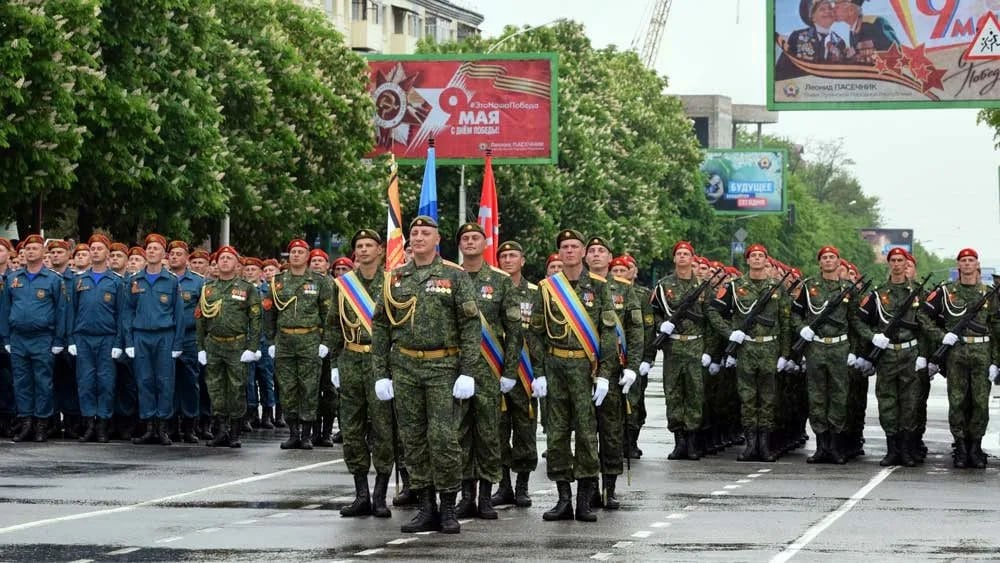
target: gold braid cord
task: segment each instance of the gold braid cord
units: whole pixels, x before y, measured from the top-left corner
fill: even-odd
[[[273,275],[270,280],[271,296],[277,310],[283,311],[297,300],[297,295],[294,295],[286,301],[282,302],[278,296],[278,293],[275,284],[275,278]]]
[[[202,291],[199,300],[199,307],[202,317],[207,318],[214,318],[220,313],[223,303],[223,299],[221,298],[212,303],[207,300],[206,291]]]
[[[339,292],[338,306],[342,332],[346,343],[356,343],[359,339],[361,323],[360,318],[352,322],[348,317],[345,305],[347,298],[343,291]]]
[[[386,307],[385,308],[387,317],[392,327],[397,327],[412,319],[414,315],[417,298],[415,295],[404,302],[396,300],[391,296],[390,272],[385,272],[385,281],[383,285],[383,295]],[[405,310],[405,313],[401,319],[395,319],[392,313],[393,308],[400,310]]]
[[[567,337],[569,329],[567,320],[558,320],[553,313],[550,292],[548,284],[541,285],[542,293],[542,301],[544,306],[545,318],[545,325],[547,334],[550,340],[561,340]],[[550,322],[563,329],[561,335],[555,335],[550,327]]]

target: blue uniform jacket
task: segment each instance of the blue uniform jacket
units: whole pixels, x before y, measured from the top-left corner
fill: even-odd
[[[204,278],[188,269],[183,274],[177,277],[180,288],[184,312],[184,330],[189,340],[194,339],[196,334],[195,310],[198,304],[204,283]]]
[[[6,279],[3,296],[0,300],[0,338],[6,345],[12,332],[27,334],[50,333],[54,336],[52,346],[64,347],[66,342],[69,306],[67,293],[62,275],[43,267],[32,281],[27,272],[24,268],[8,274]]]
[[[125,313],[122,319],[125,347],[134,347],[134,330],[159,330],[174,329],[174,350],[180,350],[184,339],[184,309],[177,278],[164,267],[155,283],[150,285],[146,277],[146,269],[141,270],[130,277],[124,290],[125,296]]]
[[[121,338],[121,320],[123,313],[125,296],[123,289],[125,282],[121,276],[110,270],[105,271],[100,279],[95,283],[92,269],[75,276],[69,283],[70,303],[70,344],[76,344],[75,339],[76,335],[105,336],[114,334]],[[114,347],[123,347],[119,340]]]

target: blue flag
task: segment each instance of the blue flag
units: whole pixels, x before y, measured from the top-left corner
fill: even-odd
[[[436,178],[435,148],[431,145],[428,149],[419,203],[418,215],[425,215],[431,217],[437,223],[438,219],[437,193]]]

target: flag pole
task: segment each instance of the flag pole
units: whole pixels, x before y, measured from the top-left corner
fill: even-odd
[[[458,196],[458,225],[461,226],[466,222],[467,212],[467,196],[465,176],[466,167],[463,163],[460,168],[460,182]],[[461,265],[465,259],[460,251],[458,254],[458,263]]]

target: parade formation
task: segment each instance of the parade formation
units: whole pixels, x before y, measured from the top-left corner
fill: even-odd
[[[65,438],[88,442],[172,445],[173,440],[239,449],[245,431],[288,427],[282,450],[332,446],[333,419],[337,417],[347,470],[355,477],[355,500],[340,510],[343,517],[392,515],[386,496],[393,471],[402,482],[391,504],[417,506],[416,515],[401,531],[459,533],[461,518],[497,519],[496,505],[532,506],[528,483],[538,464],[537,427],[546,433],[546,476],[557,485],[558,500],[543,520],[596,521],[596,509],[618,510],[617,479],[639,458],[648,373],[662,351],[664,403],[675,446],[667,459],[693,461],[741,445],[737,460],[770,462],[807,443],[807,422],[816,438],[808,463],[843,464],[864,455],[864,420],[869,383],[874,376],[878,415],[889,448],[879,464],[911,467],[924,463],[927,400],[932,377],[947,377],[953,467],[984,469],[989,389],[997,380],[997,289],[982,283],[977,251],[968,247],[957,254],[958,280],[927,287],[929,277],[917,281],[915,257],[899,247],[888,252],[889,279],[868,280],[831,245],[817,250],[818,276],[804,279],[798,269],[772,259],[762,243],[746,247],[746,273],[698,255],[690,242],[680,241],[671,248],[674,271],[647,289],[636,284],[637,266],[627,253],[615,257],[610,241],[566,228],[559,232],[543,278],[536,285],[523,278],[524,248],[515,240],[497,246],[498,268],[487,263],[487,237],[479,223],[462,224],[456,236],[463,265],[443,259],[438,252],[441,234],[434,218],[420,215],[410,223],[406,261],[386,266],[384,240],[374,229],[360,229],[351,240],[351,256],[334,260],[299,238],[287,244],[287,261],[242,256],[232,245],[210,253],[153,233],[131,250],[99,233],[80,246],[31,234],[15,246],[0,238],[0,335],[4,352],[0,369],[0,432],[18,442]]]

